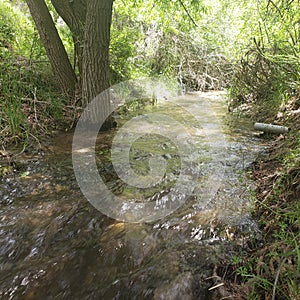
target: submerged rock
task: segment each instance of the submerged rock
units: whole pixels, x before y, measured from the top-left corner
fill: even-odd
[[[170,282],[165,283],[159,287],[155,289],[154,296],[154,300],[181,300],[183,299],[188,300],[192,300],[193,299],[193,295],[194,279],[191,272],[184,272],[186,273],[179,274],[175,279]]]

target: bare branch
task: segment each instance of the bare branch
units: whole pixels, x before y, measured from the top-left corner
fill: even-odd
[[[193,24],[197,27],[198,27],[198,26],[190,14],[186,7],[182,1],[183,0],[179,0],[180,5],[181,5],[187,14],[188,16],[191,20]]]

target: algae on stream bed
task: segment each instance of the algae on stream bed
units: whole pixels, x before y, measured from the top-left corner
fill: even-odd
[[[214,267],[221,262],[230,261],[233,256],[244,251],[247,246],[247,238],[259,234],[255,221],[251,219],[249,211],[251,183],[244,173],[262,147],[247,126],[240,125],[239,130],[228,129],[224,118],[226,109],[222,93],[196,93],[178,98],[179,103],[196,107],[209,104],[214,115],[209,115],[209,111],[202,111],[197,120],[185,118],[181,113],[177,116],[197,141],[198,152],[192,156],[197,162],[191,172],[202,172],[194,191],[177,210],[157,220],[146,223],[124,223],[105,216],[92,206],[83,196],[78,186],[73,172],[71,152],[72,134],[60,134],[43,148],[43,155],[18,157],[11,165],[14,171],[1,177],[0,188],[0,293],[1,299],[209,299],[225,292],[217,288],[209,291],[215,284]],[[124,201],[133,197],[139,201],[160,202],[170,191],[177,195],[172,189],[180,162],[174,143],[155,135],[147,142],[146,137],[140,138],[130,152],[132,165],[142,174],[147,174],[147,162],[151,153],[165,155],[168,165],[164,183],[147,190],[126,185],[117,177],[110,160],[109,150],[114,132],[108,133],[99,133],[97,143],[97,165],[104,182]],[[145,108],[146,112],[152,111],[169,114],[173,112],[166,102]]]

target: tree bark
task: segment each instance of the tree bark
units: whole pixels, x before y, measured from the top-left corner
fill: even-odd
[[[108,89],[110,85],[109,51],[110,37],[110,31],[112,16],[112,10],[113,0],[88,0],[85,28],[85,34],[83,54],[82,87],[82,96],[83,104],[87,104],[95,98],[100,92],[107,91],[98,100],[99,102],[93,112],[90,112],[91,120],[87,120],[90,122],[95,123],[103,122],[110,113],[110,102]],[[107,129],[113,125],[111,118],[105,122],[103,129]]]
[[[51,64],[54,74],[62,90],[68,97],[73,98],[75,93],[76,77],[75,73],[72,67],[67,54],[48,9],[48,8],[43,0],[25,0],[28,6],[31,14],[38,30],[42,42],[46,50],[47,55]]]
[[[50,0],[57,12],[62,18],[69,27],[73,37],[75,54],[77,59],[77,63],[79,74],[82,74],[83,44],[84,46],[84,31],[86,18],[87,4],[87,0],[76,0],[72,1],[66,0]]]
[[[82,102],[83,106],[87,105],[98,95],[103,91],[102,97],[97,97],[98,101],[96,107],[88,115],[90,120],[85,120],[92,124],[96,124],[103,123],[102,129],[109,129],[114,125],[112,117],[107,118],[110,114],[110,99],[109,95],[110,77],[109,50],[113,0],[50,0],[58,13],[64,20],[72,32],[75,45],[75,50],[78,60],[78,67],[80,75],[78,83],[76,85],[76,75],[71,65],[66,52],[44,0],[26,0],[31,13],[39,32],[42,41],[45,47],[54,72],[65,93],[74,97],[75,90],[75,86],[81,88]]]

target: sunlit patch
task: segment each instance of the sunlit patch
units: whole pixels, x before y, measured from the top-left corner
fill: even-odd
[[[99,173],[97,162],[95,147],[97,134],[103,123],[103,115],[99,120],[92,132],[88,127],[90,123],[95,123],[91,112],[95,111],[101,97],[105,97],[105,92],[101,93],[89,103],[78,123],[75,130],[73,140],[73,154],[72,158],[75,176],[82,192],[89,202],[100,211],[112,218],[127,222],[151,222],[165,217],[180,208],[192,195],[207,195],[199,199],[201,206],[206,206],[217,192],[223,177],[223,165],[220,163],[221,159],[218,155],[226,144],[223,134],[209,101],[196,95],[182,96],[180,87],[166,79],[143,78],[120,83],[112,87],[114,96],[126,105],[133,108],[128,117],[114,133],[109,160],[101,166],[110,173],[110,177],[117,176],[124,186],[116,193],[110,189],[110,186]],[[152,109],[146,110],[139,109],[139,101],[143,99],[151,99]],[[118,110],[119,104],[113,104],[107,116]],[[124,197],[124,190],[127,195],[132,197]],[[149,195],[141,199],[140,195]],[[215,149],[213,154],[209,149]]]
[[[80,153],[84,154],[82,153],[89,153],[95,150],[91,149],[92,148],[82,148],[80,149],[74,150],[74,152]]]

